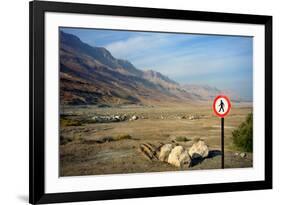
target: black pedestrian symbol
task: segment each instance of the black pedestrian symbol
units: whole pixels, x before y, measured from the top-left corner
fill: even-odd
[[[224,112],[224,108],[225,104],[224,105],[223,100],[220,100],[220,103],[219,108],[220,106],[219,112],[222,112],[220,111]]]

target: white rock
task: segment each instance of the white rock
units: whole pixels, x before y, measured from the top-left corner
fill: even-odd
[[[134,115],[131,117],[131,120],[137,120],[138,118],[138,116]]]
[[[162,161],[168,162],[166,161],[168,161],[168,157],[170,153],[173,148],[173,145],[171,144],[166,144],[162,146],[160,150],[159,156],[159,160]]]
[[[241,153],[240,156],[241,158],[245,158],[246,157],[246,153]]]
[[[194,143],[190,149],[189,150],[189,154],[192,159],[197,158],[201,158],[199,157],[203,158],[207,157],[209,154],[209,149],[207,145],[206,145],[204,141],[200,140],[198,142]]]
[[[169,155],[168,159],[168,163],[173,165],[177,167],[181,167],[185,164],[189,165],[191,163],[191,159],[186,150],[181,146],[178,146],[174,147]]]
[[[120,116],[117,115],[113,117],[116,119],[119,120],[121,119]]]

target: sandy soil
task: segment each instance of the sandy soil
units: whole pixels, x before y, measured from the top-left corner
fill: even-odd
[[[149,161],[141,154],[138,148],[141,143],[177,143],[183,146],[187,149],[192,145],[194,139],[199,138],[205,141],[209,147],[211,152],[210,157],[195,163],[191,168],[183,168],[188,170],[205,169],[216,169],[221,167],[220,142],[220,119],[213,115],[211,103],[203,103],[198,105],[186,104],[151,106],[127,106],[119,107],[99,108],[95,106],[65,106],[60,110],[64,113],[63,118],[75,123],[69,124],[61,123],[60,136],[60,176],[69,176],[107,174],[151,172],[168,171],[175,171],[180,169],[166,163],[158,161]],[[238,152],[232,144],[231,133],[239,124],[245,120],[246,115],[252,111],[252,106],[249,104],[233,104],[232,109],[229,115],[225,120],[225,168],[235,168],[252,167],[252,154],[249,152],[244,159],[234,154]],[[139,119],[132,121],[127,120],[119,122],[99,123],[95,123],[91,121],[92,117],[101,115],[106,116],[116,115],[121,116],[126,115],[128,119],[135,114]],[[187,141],[176,141],[179,137],[184,137]],[[111,141],[100,141],[105,138],[116,139]],[[190,116],[198,117],[199,119],[189,120]],[[118,136],[130,136],[130,138],[121,138]]]

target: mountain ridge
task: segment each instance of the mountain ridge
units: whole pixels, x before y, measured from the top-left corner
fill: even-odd
[[[98,105],[103,104],[113,105],[132,104],[152,104],[164,102],[176,102],[200,100],[209,100],[209,98],[203,95],[203,91],[198,93],[194,88],[181,86],[180,84],[159,72],[152,70],[143,71],[136,68],[132,63],[127,60],[119,59],[115,58],[106,48],[91,46],[81,41],[77,36],[60,31],[60,99],[63,104],[79,105],[90,104]]]
[[[136,104],[142,104],[150,101],[155,102],[161,102],[162,100],[175,101],[179,100],[182,97],[178,93],[168,89],[165,86],[173,87],[174,82],[168,78],[161,79],[161,84],[157,83],[151,79],[142,71],[137,69],[128,61],[114,58],[109,51],[101,47],[94,47],[82,42],[78,37],[64,32],[60,32],[60,76],[61,82],[60,91],[60,96],[62,104]],[[183,90],[183,94],[187,95]]]

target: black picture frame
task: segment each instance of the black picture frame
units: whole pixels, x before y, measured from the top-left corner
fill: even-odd
[[[29,73],[30,81],[30,105],[29,110],[30,136],[29,151],[30,155],[29,160],[29,203],[36,204],[82,201],[101,200],[131,198],[176,195],[207,193],[251,190],[272,189],[272,16],[240,14],[222,13],[194,11],[146,8],[115,6],[54,2],[32,1],[29,9],[30,13],[30,75]],[[45,165],[44,158],[45,148],[44,144],[45,116],[45,85],[44,66],[45,60],[44,45],[44,41],[45,12],[55,12],[85,14],[92,14],[116,16],[144,17],[170,19],[193,20],[216,22],[238,23],[249,24],[257,24],[265,26],[265,108],[265,173],[265,180],[261,181],[253,181],[229,183],[188,185],[178,186],[127,189],[100,191],[92,191],[64,193],[45,193]]]

